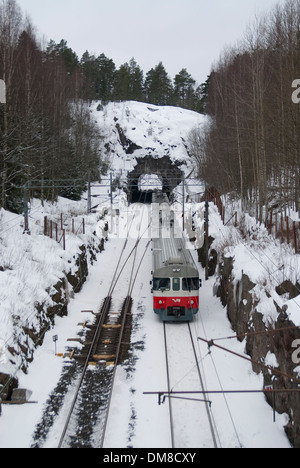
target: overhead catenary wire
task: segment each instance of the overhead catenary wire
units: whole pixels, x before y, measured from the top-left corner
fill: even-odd
[[[294,383],[300,384],[300,379],[296,378],[293,376],[284,372],[255,360],[250,358],[245,355],[242,355],[234,351],[216,344],[213,340],[209,340],[199,337],[198,336],[198,340],[205,342],[208,346],[210,348],[215,347],[223,351],[227,352],[254,364],[255,364],[273,373],[283,377],[287,378],[291,381],[296,382]]]
[[[165,390],[157,391],[147,391],[143,392],[143,395],[157,395],[160,404],[163,400],[164,396],[189,395],[201,395],[205,394],[210,395],[214,395],[225,394],[223,395],[232,394],[278,394],[289,394],[287,393],[295,394],[300,393],[300,388],[286,389],[276,389],[272,388],[268,389],[256,389],[224,390],[226,389],[218,390],[208,390],[210,389],[190,391],[192,390],[170,391]],[[198,399],[192,400],[199,401]]]
[[[265,335],[269,335],[276,334],[276,333],[289,331],[300,330],[300,326],[290,326],[292,327],[288,327],[282,328],[263,331],[253,332],[246,332],[241,334],[237,334],[225,337],[214,338],[212,341],[214,342],[219,341],[247,338],[253,336]]]
[[[242,444],[240,439],[235,421],[225,393],[223,393],[223,396],[228,413],[236,438],[240,447],[242,447]],[[221,390],[223,390],[223,387],[215,361],[211,352],[209,348],[208,352],[208,356],[209,354],[216,376]],[[203,330],[206,336],[206,332],[202,315],[200,315],[200,318]],[[201,354],[200,347],[200,342],[201,341],[197,340],[199,345],[199,351]],[[197,329],[196,332],[197,334]]]
[[[218,448],[218,446],[216,438],[216,426],[213,420],[213,417],[210,411],[210,406],[208,403],[208,399],[206,395],[206,393],[204,393],[206,411],[209,423],[210,431],[212,436],[214,448]],[[204,382],[200,368],[194,341],[192,334],[191,328],[189,323],[188,322],[188,327],[191,340],[192,344],[193,351],[197,366],[197,370],[201,386],[203,390],[205,390],[204,386]]]

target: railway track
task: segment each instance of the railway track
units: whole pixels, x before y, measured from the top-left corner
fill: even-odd
[[[172,324],[164,322],[163,326],[164,330],[164,340],[167,378],[171,444],[172,448],[190,448],[194,447],[211,448],[218,448],[214,425],[210,409],[210,402],[207,394],[203,393],[203,399],[198,399],[188,398],[181,396],[177,393],[187,388],[192,390],[205,392],[204,380],[201,371],[195,345],[196,339],[193,335],[190,323]],[[182,361],[186,363],[185,367],[182,366]],[[176,396],[171,394],[176,391]],[[186,431],[187,426],[190,430]]]
[[[104,441],[117,366],[126,360],[130,346],[131,324],[132,293],[140,267],[150,244],[150,241],[139,249],[143,235],[141,222],[137,239],[130,239],[130,228],[129,230],[114,273],[108,293],[99,312],[95,317],[94,323],[87,326],[88,330],[82,352],[74,356],[82,367],[81,374],[73,397],[59,442],[58,448],[103,448]],[[126,283],[127,291],[123,285],[119,286],[119,291],[115,292],[121,280]],[[120,302],[121,290],[125,297],[121,306],[116,305]]]

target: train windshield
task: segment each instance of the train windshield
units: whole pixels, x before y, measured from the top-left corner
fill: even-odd
[[[183,278],[182,283],[182,289],[185,291],[192,291],[199,290],[200,285],[199,278]]]
[[[171,283],[170,278],[154,278],[153,283],[153,290],[156,291],[170,291]]]
[[[179,291],[180,289],[180,278],[173,278],[173,291]]]

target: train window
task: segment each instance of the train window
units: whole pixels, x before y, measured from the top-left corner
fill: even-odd
[[[179,291],[180,289],[180,278],[173,278],[173,291]]]
[[[200,286],[199,278],[183,278],[182,283],[182,289],[185,291],[191,291],[198,290]]]
[[[156,291],[170,291],[171,283],[170,278],[154,278],[153,281],[153,290]]]

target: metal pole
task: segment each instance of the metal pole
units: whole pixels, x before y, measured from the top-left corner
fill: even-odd
[[[30,234],[29,226],[29,222],[28,203],[28,190],[29,182],[26,182],[23,187],[24,193],[24,233]]]
[[[111,211],[111,232],[113,232],[113,197],[112,186],[113,180],[112,171],[110,174],[110,195]]]
[[[88,194],[87,207],[87,211],[89,215],[91,212],[91,184],[90,179],[89,177],[88,184]]]
[[[207,200],[205,203],[205,241],[206,259],[206,280],[208,280],[209,279],[208,270],[209,257],[208,255],[209,245],[208,247],[209,239],[209,203]]]
[[[185,177],[183,173],[182,177],[183,197],[183,232],[185,229]]]
[[[111,172],[110,175],[110,196],[111,206],[112,208],[113,202],[113,194],[112,190],[113,176]]]

